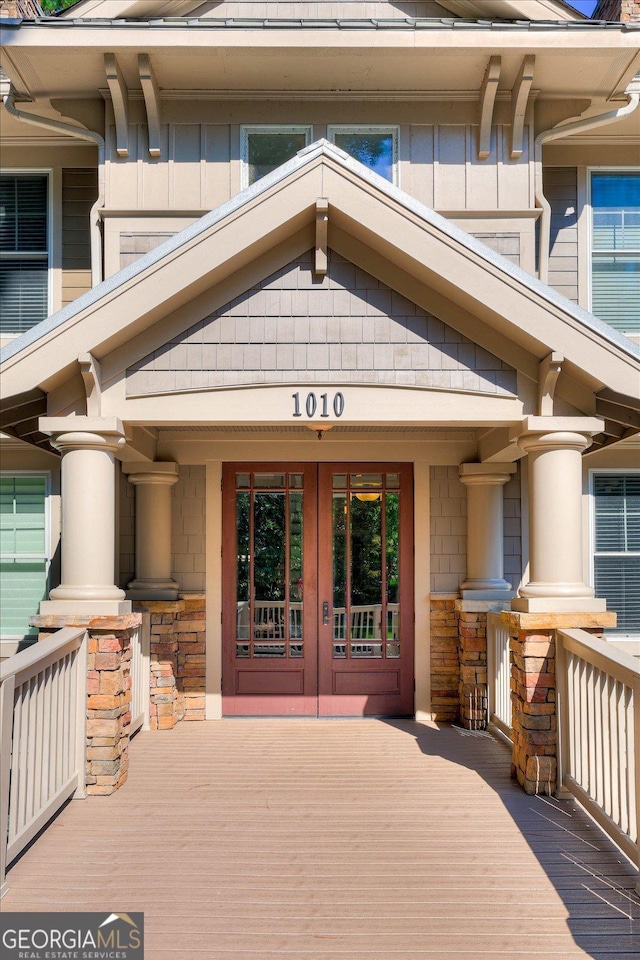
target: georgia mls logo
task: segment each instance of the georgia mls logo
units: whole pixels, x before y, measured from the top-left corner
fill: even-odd
[[[144,960],[144,913],[69,913],[0,913],[0,928],[3,960]]]

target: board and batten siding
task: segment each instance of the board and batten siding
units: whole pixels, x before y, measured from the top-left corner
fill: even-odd
[[[525,131],[522,156],[517,160],[510,160],[510,125],[502,123],[494,125],[490,157],[481,161],[477,158],[478,126],[472,123],[446,124],[442,123],[420,124],[402,122],[399,117],[416,108],[415,104],[399,105],[397,119],[388,104],[378,120],[369,103],[365,114],[345,114],[344,104],[337,104],[333,112],[328,106],[319,114],[318,104],[296,104],[295,123],[311,123],[313,140],[326,136],[327,123],[398,123],[400,127],[399,158],[399,186],[428,207],[441,211],[471,210],[527,210],[533,207],[533,166],[529,161],[529,126]],[[217,208],[240,190],[240,126],[236,124],[190,123],[165,123],[160,132],[161,158],[149,161],[147,126],[136,122],[129,125],[129,157],[121,158],[116,153],[114,126],[108,128],[106,175],[106,209],[204,211]],[[268,113],[261,122],[284,122],[278,111],[276,120]],[[244,105],[244,117],[255,117]]]
[[[578,276],[579,263],[578,254],[578,200],[577,169],[573,167],[551,167],[545,169],[543,175],[543,187],[545,195],[551,206],[551,227],[548,284],[572,301],[577,303],[579,295]]]
[[[91,264],[90,211],[98,196],[97,173],[96,168],[62,168],[62,252],[61,256],[62,278],[62,307],[90,289],[92,285]]]

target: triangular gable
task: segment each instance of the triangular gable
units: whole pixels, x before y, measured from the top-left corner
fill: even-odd
[[[2,355],[2,391],[9,396],[72,374],[80,352],[91,351],[100,360],[167,316],[204,297],[270,250],[278,250],[292,236],[308,240],[302,250],[314,244],[316,198],[329,198],[329,246],[464,335],[501,357],[500,343],[510,342],[518,356],[517,368],[536,381],[539,362],[553,350],[563,352],[574,374],[593,391],[605,386],[633,397],[637,393],[640,350],[635,344],[368,169],[328,142],[321,140],[243,192],[7,346]]]
[[[515,369],[350,262],[329,250],[327,274],[318,278],[313,269],[313,251],[308,251],[152,352],[127,370],[127,396],[142,396],[245,385],[312,382],[412,386],[504,396],[516,395],[517,377]]]

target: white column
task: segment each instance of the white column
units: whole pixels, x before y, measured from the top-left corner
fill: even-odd
[[[525,430],[518,439],[518,444],[529,456],[529,548],[530,582],[519,591],[521,599],[512,602],[513,609],[526,612],[599,611],[606,610],[606,601],[594,599],[594,590],[584,582],[583,559],[582,453],[591,443],[591,435],[602,427],[599,421],[576,418],[559,419],[531,417],[525,425]]]
[[[40,418],[41,429],[52,436],[52,445],[62,453],[62,485],[61,584],[50,592],[50,600],[41,603],[41,613],[76,613],[115,614],[129,612],[131,608],[123,592],[115,584],[115,511],[116,505],[115,454],[126,442],[121,422],[115,418],[70,417],[66,418]]]
[[[468,463],[460,465],[459,479],[467,488],[467,578],[461,586],[463,599],[507,599],[511,597],[512,585],[504,579],[503,516],[503,488],[517,468],[514,463]]]
[[[123,466],[124,471],[135,488],[135,579],[127,585],[127,594],[130,599],[173,600],[177,598],[179,586],[171,577],[171,488],[178,480],[178,465],[170,462],[130,463]]]

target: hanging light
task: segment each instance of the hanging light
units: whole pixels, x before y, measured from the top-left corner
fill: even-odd
[[[368,492],[366,493],[356,493],[355,496],[357,499],[363,502],[374,502],[380,499],[381,496],[381,492]]]

